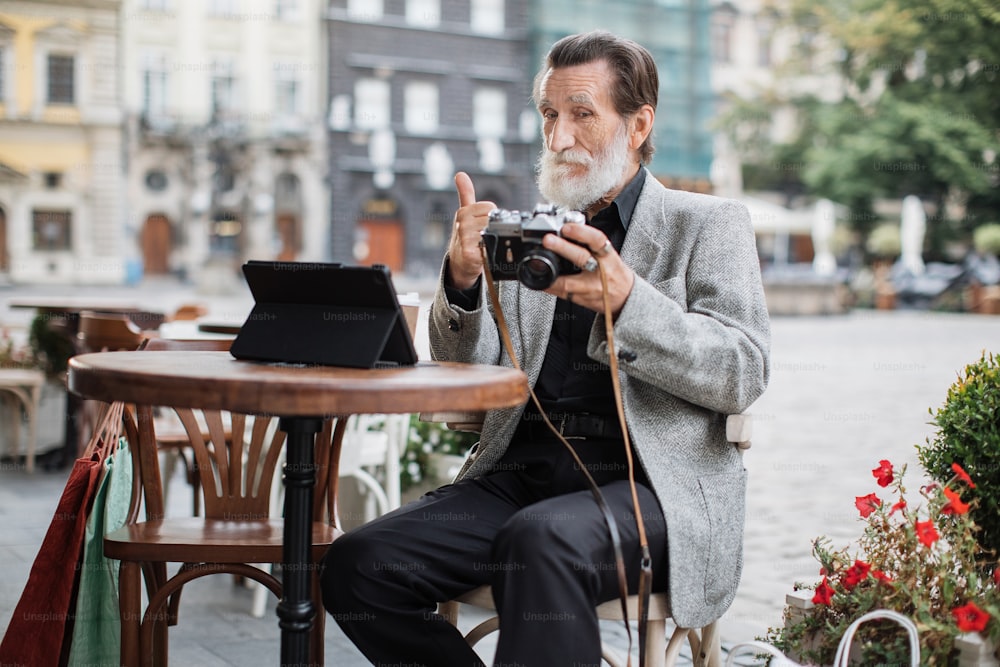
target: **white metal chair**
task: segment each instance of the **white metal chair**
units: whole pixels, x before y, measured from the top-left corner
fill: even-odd
[[[14,396],[10,409],[12,413],[9,422],[9,440],[10,454],[16,459],[20,451],[20,408],[24,411],[28,424],[28,432],[25,462],[27,472],[32,473],[34,469],[37,434],[37,421],[42,389],[46,378],[41,371],[33,369],[8,368],[0,370],[0,392]],[[6,405],[0,405],[0,409],[8,409]]]
[[[392,415],[354,415],[349,418],[342,442],[338,472],[341,480],[352,476],[366,493],[364,521],[369,521],[400,506],[401,502],[400,477],[400,457],[405,448],[409,432],[410,414]],[[264,617],[268,596],[268,588],[256,583],[251,613],[256,618]],[[272,484],[271,512],[280,511],[283,487],[279,480]],[[375,467],[382,467],[384,471],[385,485],[380,484],[372,472]],[[279,474],[284,462],[283,457],[276,469]],[[340,529],[340,518],[335,516],[335,525]]]

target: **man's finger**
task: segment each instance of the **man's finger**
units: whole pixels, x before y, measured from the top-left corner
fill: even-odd
[[[476,203],[475,189],[471,179],[465,172],[458,172],[455,176],[455,184],[458,192],[459,200],[459,207],[467,206]]]

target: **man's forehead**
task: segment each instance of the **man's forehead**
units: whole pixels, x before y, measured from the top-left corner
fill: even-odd
[[[551,103],[567,101],[576,104],[594,104],[607,99],[610,74],[605,60],[598,60],[580,65],[552,68],[545,72],[539,86],[539,103]]]

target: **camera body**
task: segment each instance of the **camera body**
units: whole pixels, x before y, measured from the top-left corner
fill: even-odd
[[[538,290],[546,289],[561,275],[580,273],[581,269],[565,258],[543,247],[542,240],[546,234],[560,234],[564,224],[584,224],[586,220],[582,212],[574,211],[561,211],[555,205],[538,204],[531,213],[513,210],[495,209],[490,213],[487,226],[481,233],[487,252],[487,260],[494,280],[518,280],[528,288]]]

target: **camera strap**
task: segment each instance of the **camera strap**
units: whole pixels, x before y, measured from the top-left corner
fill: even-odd
[[[614,350],[613,327],[606,275],[601,257],[596,257],[602,283],[605,326],[611,375],[618,415],[626,452],[629,482],[640,544],[640,564],[638,617],[639,667],[645,667],[646,661],[645,649],[648,617],[648,611],[652,580],[651,558],[635,484],[634,465],[629,435],[625,419],[617,359]],[[631,655],[633,640],[628,611],[628,587],[621,540],[614,515],[607,504],[599,487],[573,447],[551,422],[533,389],[529,387],[530,396],[544,422],[567,449],[585,477],[589,488],[605,520],[614,551],[622,614],[628,639],[627,667],[632,665]],[[497,321],[498,328],[504,348],[516,370],[522,370],[515,354],[507,323],[502,310],[496,286],[490,268],[485,246],[481,244],[487,288]]]

